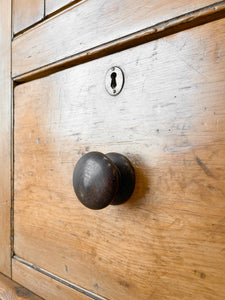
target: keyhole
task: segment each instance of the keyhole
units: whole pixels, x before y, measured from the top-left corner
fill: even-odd
[[[111,96],[115,96],[119,94],[121,91],[123,87],[124,83],[124,74],[122,70],[119,67],[115,66],[108,69],[108,70],[105,77],[105,86],[106,90]]]
[[[116,81],[117,73],[115,72],[114,71],[111,75],[111,88],[114,89],[115,89],[117,85]]]

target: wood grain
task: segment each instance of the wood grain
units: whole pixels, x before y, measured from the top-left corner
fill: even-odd
[[[224,101],[225,87],[225,20],[223,19],[84,64],[47,77],[17,86],[15,93],[15,254],[61,277],[109,299],[225,299],[225,294],[225,249],[225,206],[224,202],[225,158],[224,132],[225,128],[225,105]],[[137,181],[134,197],[122,206],[110,206],[101,211],[91,211],[81,205],[75,196],[72,184],[73,167],[82,154],[95,150],[105,153],[113,151],[126,155],[135,167]],[[104,84],[106,71],[114,65],[120,66],[125,74],[124,90],[115,98],[107,94]]]
[[[196,0],[191,1],[185,0],[167,0],[155,1],[150,3],[146,0],[137,1],[133,0],[117,0],[113,1],[101,0],[91,0],[80,2],[75,6],[61,14],[44,22],[38,26],[13,40],[12,51],[13,68],[12,72],[14,77],[19,75],[42,67],[92,48],[110,41],[112,41],[167,20],[214,3],[212,0],[204,0],[200,1]]]
[[[78,53],[59,61],[53,62],[47,65],[23,74],[14,77],[14,81],[18,83],[23,83],[32,80],[44,77],[58,71],[105,56],[134,47],[169,35],[214,21],[224,17],[225,13],[225,2],[220,3],[198,10],[192,12],[164,22],[159,23],[155,25],[123,37],[118,40],[110,41],[102,45],[97,46],[91,49]]]
[[[10,230],[11,189],[11,174],[10,170],[11,146],[11,79],[10,75],[11,67],[11,63],[10,59],[11,53],[11,4],[9,0],[0,1],[0,54],[1,58],[0,69],[0,118],[1,122],[0,131],[0,200],[0,271],[8,276],[11,274],[11,253]]]
[[[21,31],[43,19],[44,15],[44,0],[13,0],[13,33],[15,34]]]
[[[21,263],[14,259],[12,260],[13,267],[13,272],[12,276],[14,280],[27,287],[41,296],[46,300],[60,300],[64,299],[68,300],[72,299],[81,300],[85,300],[92,299],[80,293],[66,285],[53,279],[46,275],[41,273],[30,267]]]
[[[3,300],[28,300],[26,299],[35,300],[39,300],[43,299],[35,295],[31,292],[25,288],[19,285],[15,282],[4,276],[5,275],[0,274],[0,299]]]
[[[46,15],[47,15],[51,14],[68,5],[71,5],[76,3],[82,0],[46,0]]]

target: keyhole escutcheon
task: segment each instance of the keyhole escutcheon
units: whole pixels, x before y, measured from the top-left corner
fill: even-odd
[[[116,66],[114,67],[112,67],[107,71],[105,81],[105,86],[106,90],[110,95],[114,96],[118,95],[121,91],[124,85],[124,74],[121,68]]]

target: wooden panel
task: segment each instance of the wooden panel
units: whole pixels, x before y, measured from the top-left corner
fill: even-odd
[[[103,0],[88,0],[79,3],[66,12],[46,21],[39,26],[17,38],[13,42],[13,76],[15,76],[36,69],[80,52],[119,38],[155,24],[205,6],[215,2],[212,0],[192,0],[194,1],[182,0],[152,1],[150,4],[148,0],[135,1],[129,0],[117,0],[113,1]]]
[[[41,20],[44,16],[44,0],[13,0],[13,30],[14,34],[15,34],[32,25]]]
[[[16,145],[15,250],[17,254],[61,276],[108,297],[131,299],[141,295],[145,298],[156,292],[159,299],[170,298],[173,293],[179,299],[181,295],[224,298],[224,205],[223,201],[224,193],[224,64],[224,20],[195,29],[71,69],[37,81],[19,86],[16,90]],[[74,196],[71,179],[74,164],[81,154],[89,150],[117,151],[127,154],[135,163],[138,181],[136,192],[132,201],[120,207],[110,207],[103,211],[93,212],[81,207]],[[124,69],[126,77],[124,90],[116,99],[108,96],[104,88],[104,77],[107,70],[112,64],[119,65]],[[191,290],[189,282],[195,282]]]
[[[75,3],[80,1],[82,0],[74,0],[76,1],[72,0],[46,0],[46,15],[48,15],[67,5],[70,4]]]
[[[11,197],[10,159],[11,119],[11,77],[10,79],[11,63],[10,59],[11,53],[11,3],[7,0],[2,0],[0,3],[0,54],[1,58],[0,69],[0,118],[1,122],[0,131],[0,199],[0,272],[10,276],[11,263],[10,228],[10,219]]]
[[[13,281],[6,277],[1,274],[0,275],[0,299],[3,300],[17,300],[15,299],[22,300],[28,299],[33,300],[41,300],[41,298],[35,295],[31,292],[25,288],[19,285]]]
[[[18,86],[15,91],[15,254],[53,273],[109,299],[225,299],[225,217],[225,185],[225,144],[224,140],[225,120],[225,29],[225,19],[218,21],[103,58]],[[137,181],[134,197],[124,205],[108,207],[101,211],[92,211],[82,206],[75,197],[72,184],[72,175],[74,166],[81,154],[94,150],[106,153],[112,151],[124,154],[134,163]],[[125,72],[125,83],[123,91],[116,97],[108,96],[104,86],[106,72],[113,65],[119,65]]]
[[[35,270],[30,267],[23,264],[15,260],[12,261],[13,269],[13,273],[12,275],[14,280],[25,286],[42,297],[47,300],[53,300],[51,299],[58,300],[67,299],[86,300],[90,299],[90,298],[63,284]]]

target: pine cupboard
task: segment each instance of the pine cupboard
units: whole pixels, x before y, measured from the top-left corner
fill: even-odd
[[[225,159],[225,3],[208,1],[138,1],[124,0],[110,2],[101,0],[76,1],[54,6],[48,15],[45,8],[53,1],[45,0],[42,21],[28,26],[10,40],[11,24],[9,20],[11,9],[6,0],[0,4],[6,18],[0,22],[7,24],[7,31],[0,30],[1,39],[6,42],[0,46],[3,55],[1,105],[2,125],[1,144],[0,213],[2,224],[0,231],[1,244],[0,261],[0,271],[34,296],[46,299],[144,299],[225,299],[225,206],[224,201]],[[105,153],[116,152],[127,157],[133,165],[136,178],[135,189],[130,199],[122,205],[110,205],[100,210],[91,210],[81,204],[74,192],[73,183],[73,171],[79,159],[92,151]],[[124,81],[120,93],[112,96],[106,89],[108,71],[117,67],[122,71]],[[119,73],[115,74],[109,87],[114,88],[119,83]]]

